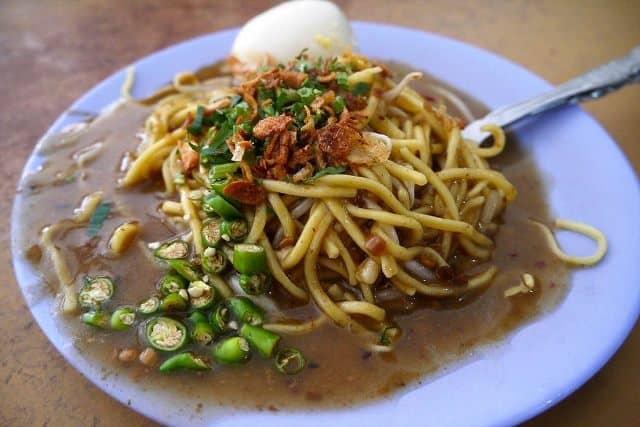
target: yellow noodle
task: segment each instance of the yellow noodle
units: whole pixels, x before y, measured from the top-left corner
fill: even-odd
[[[375,114],[370,118],[369,123],[373,129],[377,132],[382,133],[392,138],[396,138],[399,139],[407,137],[402,130],[397,126],[389,119],[385,117],[380,117],[376,114]]]
[[[351,255],[341,239],[339,238],[337,234],[334,230],[330,229],[327,234],[327,238],[331,239],[337,247],[344,264],[347,271],[348,283],[353,286],[357,283],[356,276],[356,266]]]
[[[444,183],[435,172],[414,155],[405,149],[401,149],[400,152],[402,157],[424,175],[428,181],[436,191],[446,206],[451,218],[456,220],[459,219],[459,215],[457,206],[449,190]]]
[[[335,197],[352,198],[356,196],[356,190],[349,188],[339,188],[317,184],[311,185],[291,184],[287,182],[264,179],[266,180],[262,180],[262,186],[269,192],[292,195],[293,196],[313,198],[324,198]]]
[[[444,169],[448,169],[457,167],[457,156],[458,150],[460,143],[460,130],[456,128],[452,130],[449,136],[449,140],[447,146],[447,153],[446,160],[444,165]]]
[[[290,335],[301,335],[309,333],[323,325],[328,321],[328,317],[322,314],[321,314],[316,318],[300,323],[267,323],[262,326],[265,329],[279,334]]]
[[[66,314],[73,314],[77,312],[79,308],[77,297],[73,284],[74,280],[62,251],[53,243],[53,234],[58,227],[55,225],[43,228],[41,235],[41,241],[46,253],[48,254],[53,264],[54,270],[58,279],[60,288],[62,292],[62,312]]]
[[[181,204],[177,202],[169,200],[167,200],[163,202],[161,206],[161,210],[166,214],[171,215],[177,215],[181,216],[184,215],[184,212]]]
[[[234,294],[233,292],[224,279],[217,275],[213,274],[208,274],[208,283],[214,287],[225,299],[233,296]]]
[[[493,139],[493,146],[486,148],[482,148],[474,143],[470,144],[473,150],[478,156],[485,157],[492,157],[497,155],[501,153],[505,146],[505,135],[503,130],[498,126],[494,124],[489,124],[482,127],[481,130],[492,133]]]
[[[251,224],[251,228],[245,240],[246,243],[256,243],[260,238],[263,233],[267,220],[267,210],[265,204],[262,204],[256,207],[255,214],[253,220]]]
[[[268,193],[267,198],[274,212],[278,218],[281,223],[284,230],[284,236],[287,237],[294,238],[296,234],[296,226],[294,221],[290,214],[288,209],[278,194],[270,192]]]
[[[98,191],[85,196],[82,201],[79,208],[74,209],[74,213],[73,220],[76,223],[84,223],[89,221],[95,210],[102,200],[103,195],[103,191]]]
[[[371,303],[364,301],[344,301],[337,303],[338,307],[344,311],[349,314],[357,314],[366,316],[371,318],[380,322],[384,321],[386,315],[385,310]]]
[[[387,224],[410,229],[417,230],[422,234],[422,226],[417,220],[406,216],[392,213],[382,210],[360,208],[347,203],[346,208],[349,213],[355,217],[368,219]]]
[[[285,270],[289,270],[300,262],[304,257],[316,232],[318,226],[327,215],[328,212],[324,204],[320,204],[315,211],[311,213],[293,248],[282,262],[282,268]]]
[[[381,270],[385,277],[389,278],[394,277],[397,273],[398,269],[398,265],[395,257],[385,254],[380,256],[381,266]]]
[[[403,166],[391,161],[385,161],[384,164],[385,168],[394,176],[401,180],[412,182],[417,185],[421,186],[427,184],[427,179],[424,174],[421,173],[407,167]]]
[[[148,177],[153,172],[151,168],[153,157],[167,147],[171,147],[175,144],[177,140],[184,137],[186,133],[185,129],[177,129],[146,149],[133,163],[121,181],[121,185],[127,187],[135,184]]]
[[[423,248],[419,247],[406,248],[393,241],[382,229],[379,225],[374,225],[371,229],[372,233],[382,238],[385,242],[385,251],[397,259],[404,261],[411,260],[423,252]]]
[[[304,301],[308,300],[308,296],[306,292],[291,281],[281,267],[278,259],[269,241],[263,233],[259,240],[260,245],[264,247],[267,257],[267,262],[269,269],[276,280],[293,296]]]
[[[189,226],[194,237],[193,241],[195,253],[199,255],[203,253],[203,246],[202,241],[199,237],[201,234],[201,223],[199,215],[189,197],[190,191],[186,186],[182,185],[178,188],[180,196],[180,201],[183,210],[188,219]]]
[[[516,196],[517,192],[514,186],[500,173],[496,171],[466,168],[451,168],[436,172],[439,178],[445,181],[458,179],[473,180],[487,180],[497,188],[503,191],[507,200],[512,201]]]
[[[543,231],[548,244],[554,255],[563,261],[570,264],[580,266],[591,266],[599,262],[605,255],[607,248],[607,239],[601,231],[592,226],[582,223],[570,220],[562,219],[556,219],[553,224],[554,228],[566,229],[587,236],[596,242],[597,246],[596,252],[590,256],[581,257],[569,255],[560,249],[553,233],[547,225],[536,221],[531,221],[538,225]]]
[[[323,238],[333,219],[332,215],[324,215],[316,230],[305,256],[304,263],[304,270],[307,286],[312,297],[318,306],[322,309],[324,313],[340,326],[347,328],[356,333],[361,333],[367,331],[364,327],[354,320],[334,303],[326,294],[323,290],[318,279],[315,265],[317,261],[320,246]]]
[[[348,273],[344,265],[339,261],[335,259],[331,259],[323,257],[319,257],[318,260],[319,265],[321,265],[338,274],[344,278],[348,278]]]
[[[140,224],[137,222],[130,222],[124,223],[117,227],[110,239],[108,246],[115,254],[119,255],[126,251],[136,238],[140,230]]]
[[[391,176],[385,167],[381,165],[372,165],[371,170],[376,174],[378,179],[387,189],[392,190],[392,185]]]

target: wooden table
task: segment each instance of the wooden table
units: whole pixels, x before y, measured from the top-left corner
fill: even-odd
[[[0,212],[0,239],[9,241],[9,214],[17,180],[24,163],[39,137],[71,102],[105,77],[139,57],[184,39],[238,25],[275,2],[271,1],[167,1],[99,0],[67,1],[5,0],[0,5],[0,93],[2,97],[0,120],[0,151],[4,159],[0,174]],[[438,0],[426,1],[345,0],[339,2],[351,19],[392,23],[438,33],[480,46],[519,63],[553,83],[559,83],[589,68],[626,53],[640,41],[640,2],[611,0],[477,1]],[[0,287],[0,329],[0,426],[156,425],[106,395],[75,371],[48,342],[25,307],[10,265],[9,244],[0,246],[0,276],[5,280]],[[604,369],[568,399],[527,424],[531,426],[556,425],[596,426],[607,425],[640,425],[640,327],[636,326],[630,337]],[[640,86],[635,86],[585,106],[607,130],[625,152],[636,171],[640,170],[640,148],[637,126],[640,121]]]

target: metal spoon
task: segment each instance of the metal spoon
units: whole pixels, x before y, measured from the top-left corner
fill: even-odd
[[[631,83],[640,82],[640,46],[636,46],[627,56],[615,60],[591,70],[584,74],[556,87],[548,92],[515,104],[499,108],[491,112],[483,118],[474,121],[466,126],[462,131],[463,138],[472,140],[480,144],[490,135],[480,129],[487,124],[496,124],[502,127],[508,127],[521,120],[562,105],[579,103],[580,102],[599,98]]]

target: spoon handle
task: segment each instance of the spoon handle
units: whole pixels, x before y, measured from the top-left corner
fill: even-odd
[[[637,46],[626,56],[597,67],[542,94],[528,100],[494,110],[482,119],[474,121],[465,128],[462,133],[465,138],[481,141],[486,134],[479,129],[489,122],[503,127],[507,127],[523,119],[564,104],[572,104],[602,97],[630,83],[640,82],[640,46]]]

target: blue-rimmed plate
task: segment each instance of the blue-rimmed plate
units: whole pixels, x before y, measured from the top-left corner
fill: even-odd
[[[100,367],[80,354],[56,322],[54,300],[40,291],[43,286],[15,244],[22,206],[16,202],[12,215],[13,255],[17,278],[31,311],[48,338],[76,369],[113,397],[159,422],[178,425],[261,425],[270,426],[371,425],[402,426],[418,424],[444,426],[505,425],[518,423],[552,406],[586,381],[608,360],[625,338],[636,320],[640,309],[640,264],[636,261],[640,250],[640,194],[638,180],[618,147],[598,124],[579,108],[569,108],[547,114],[517,131],[520,139],[547,180],[549,206],[555,216],[570,218],[595,225],[608,236],[610,247],[605,260],[595,267],[573,273],[571,291],[557,309],[519,330],[499,345],[484,349],[477,358],[461,362],[420,386],[409,387],[384,400],[353,408],[332,411],[267,413],[234,410],[230,408],[205,407],[196,414],[194,402],[164,390],[145,390],[143,385],[123,376],[104,378]],[[426,71],[493,108],[532,96],[550,88],[546,82],[522,68],[483,50],[439,36],[413,30],[377,24],[355,23],[354,27],[362,52],[372,57],[402,62]],[[160,51],[135,63],[136,75],[135,96],[143,97],[169,81],[176,72],[200,68],[226,56],[237,30],[229,30],[197,38]],[[117,99],[125,74],[123,69],[102,82],[71,106],[70,110],[99,111]],[[571,252],[583,253],[590,250],[590,244],[578,238],[561,240]],[[47,133],[56,133],[79,118],[64,113]],[[24,169],[26,173],[37,167],[38,159],[33,155]]]

